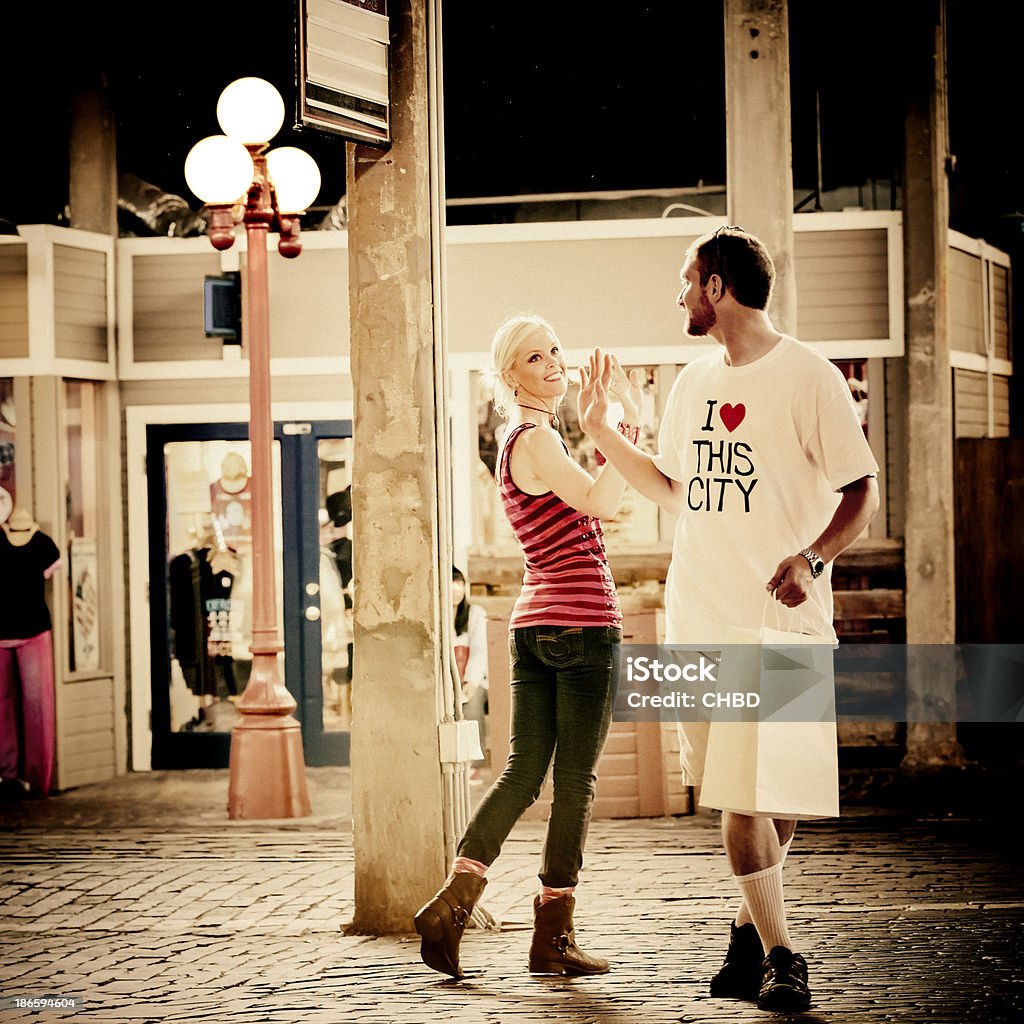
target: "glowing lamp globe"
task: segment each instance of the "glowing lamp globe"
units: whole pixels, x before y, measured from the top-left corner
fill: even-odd
[[[253,179],[254,167],[249,153],[241,143],[226,136],[210,136],[196,143],[186,157],[184,171],[187,183],[194,194],[205,203],[216,205],[237,203],[247,191]]]
[[[295,147],[281,147],[271,150],[267,155],[267,169],[275,190],[279,211],[283,214],[297,214],[303,212],[313,203],[320,191],[321,177],[319,169],[313,158],[304,151]]]
[[[246,77],[234,81],[223,90],[217,104],[217,119],[225,134],[243,144],[253,145],[266,143],[277,134],[283,124],[285,113],[284,103],[278,90],[270,83],[260,78]]]

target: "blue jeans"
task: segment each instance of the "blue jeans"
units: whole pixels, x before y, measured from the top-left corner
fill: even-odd
[[[554,756],[552,803],[539,876],[543,884],[559,888],[577,885],[596,786],[595,769],[609,730],[618,677],[621,631],[613,627],[534,626],[510,632],[511,686],[510,748],[506,768],[479,804],[459,845],[458,854],[491,865],[497,857],[504,841],[525,810],[537,800]]]

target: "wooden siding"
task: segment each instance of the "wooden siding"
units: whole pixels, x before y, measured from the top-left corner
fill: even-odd
[[[1009,378],[997,375],[993,377],[993,433],[989,435],[988,418],[988,391],[985,373],[956,368],[954,372],[953,396],[955,437],[1005,437],[1009,435]]]
[[[114,686],[112,678],[100,678],[61,684],[59,706],[59,728],[58,771],[60,788],[64,789],[109,779],[116,775],[115,754],[115,729]]]
[[[272,253],[268,261],[268,275],[270,318],[270,350],[272,358],[333,357],[349,355],[349,304],[348,249],[319,249],[307,248],[298,259],[283,259]]]
[[[993,339],[993,353],[995,357],[1009,361],[1012,357],[1010,343],[1010,302],[1009,269],[997,264],[992,264],[992,275],[993,319],[992,323]]]
[[[104,252],[54,245],[54,290],[55,350],[58,357],[106,363],[108,357],[107,257]]]
[[[204,276],[220,274],[220,255],[212,251],[208,254],[189,253],[153,256],[141,255],[132,256],[134,360],[140,362],[174,360],[222,360],[223,345],[220,339],[205,337],[203,323]]]
[[[23,244],[0,245],[0,358],[27,358],[29,353],[28,304],[27,281],[27,246]]]
[[[271,355],[275,359],[348,355],[348,325],[349,309],[347,249],[309,249],[297,259],[285,260],[270,252],[268,261]],[[134,358],[140,362],[171,360],[222,360],[223,344],[219,339],[206,337],[203,330],[203,286],[205,276],[220,274],[220,256],[212,252],[163,255],[137,255],[133,257],[134,313]],[[243,346],[245,337],[244,265],[246,254],[242,253]]]
[[[795,267],[798,300],[797,333],[801,340],[809,342],[849,339],[884,339],[890,336],[887,233],[884,229],[816,232],[799,232],[794,235]]]
[[[675,305],[682,259],[693,237],[629,237],[621,238],[511,241],[507,243],[450,242],[448,253],[449,345],[453,352],[487,351],[494,329],[507,315],[524,311],[540,313],[554,323],[566,347],[589,347],[596,343],[618,348],[685,344],[681,315]],[[796,233],[795,238],[799,336],[805,341],[884,339],[890,336],[887,231],[879,229]]]
[[[448,244],[449,349],[454,352],[488,352],[494,330],[507,316],[522,312],[537,313],[552,322],[566,348],[590,348],[597,343],[618,349],[649,345],[685,345],[682,316],[675,305],[681,262],[692,237],[520,240],[505,242],[460,242]]]
[[[980,258],[951,247],[949,251],[948,298],[950,346],[953,350],[985,354],[984,321],[984,294],[982,274],[983,264]]]
[[[172,379],[125,381],[120,384],[120,398],[123,408],[138,405],[213,405],[237,403],[247,407],[249,398],[247,377],[191,380]],[[309,376],[280,376],[273,380],[273,403],[296,403],[346,401],[352,401],[352,383],[349,375],[320,375],[315,377]]]

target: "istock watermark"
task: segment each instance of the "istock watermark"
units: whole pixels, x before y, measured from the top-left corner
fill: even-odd
[[[614,717],[616,721],[689,721],[698,720],[804,722],[838,721],[955,722],[1024,722],[1024,645],[994,644],[899,645],[854,643],[838,645],[814,641],[731,645],[699,649],[688,645],[623,645]]]

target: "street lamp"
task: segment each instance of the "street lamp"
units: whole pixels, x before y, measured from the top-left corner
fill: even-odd
[[[292,715],[297,705],[281,679],[277,656],[283,649],[277,620],[272,491],[272,419],[270,394],[267,235],[272,228],[279,232],[278,252],[291,259],[301,252],[299,217],[320,192],[320,173],[314,160],[303,151],[286,146],[266,152],[268,141],[282,128],[285,106],[275,86],[259,78],[242,78],[226,86],[217,104],[218,121],[225,134],[202,139],[191,149],[184,164],[187,184],[209,211],[207,234],[213,247],[221,251],[233,245],[237,220],[245,225],[247,248],[245,279],[246,316],[245,333],[249,360],[253,603],[251,651],[253,655],[251,675],[237,706],[241,716],[232,730],[228,806],[229,818],[278,818],[307,816],[312,812],[306,786],[300,724]]]

